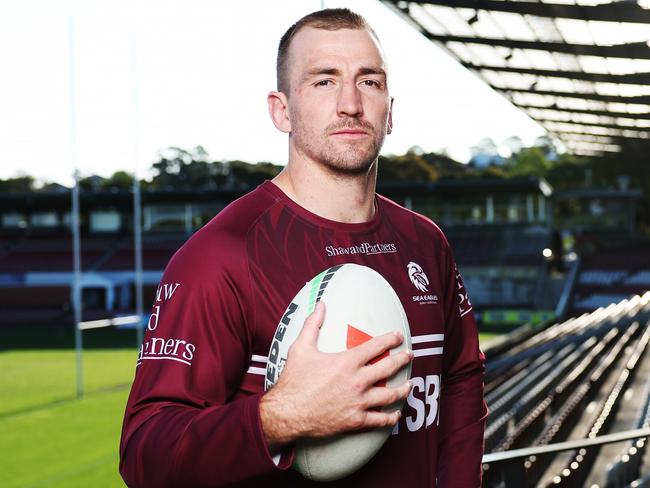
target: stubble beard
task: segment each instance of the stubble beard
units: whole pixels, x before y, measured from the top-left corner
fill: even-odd
[[[355,176],[366,174],[377,159],[385,138],[386,128],[378,129],[368,122],[353,118],[330,125],[321,133],[310,130],[302,123],[302,117],[297,115],[291,135],[294,145],[298,151],[336,175],[345,176]],[[369,139],[335,143],[329,134],[345,128],[361,128],[371,135]]]

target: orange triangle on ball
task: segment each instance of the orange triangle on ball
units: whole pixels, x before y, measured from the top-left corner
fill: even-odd
[[[366,333],[348,324],[347,335],[346,348],[350,349],[363,343],[371,339],[373,337]],[[386,357],[390,354],[388,350],[371,360],[369,364],[373,364]],[[376,383],[375,386],[386,386],[386,380],[383,380]]]

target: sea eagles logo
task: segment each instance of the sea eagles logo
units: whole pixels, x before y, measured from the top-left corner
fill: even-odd
[[[409,262],[407,268],[410,280],[417,289],[422,292],[428,292],[427,284],[429,286],[429,280],[421,267],[417,263],[413,262]]]

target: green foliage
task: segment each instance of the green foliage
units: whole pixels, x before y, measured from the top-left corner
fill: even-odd
[[[490,178],[505,178],[510,175],[508,171],[507,167],[498,166],[494,165],[490,165],[483,170],[480,174],[480,176]]]
[[[552,164],[547,157],[542,147],[531,147],[529,148],[524,148],[518,153],[508,159],[504,168],[508,176],[516,176],[533,175],[541,177],[545,176]]]
[[[404,155],[387,157],[380,156],[378,163],[378,179],[385,181],[434,181],[438,179],[439,175],[437,170],[419,155],[413,152],[408,152]]]
[[[590,168],[589,164],[574,157],[567,155],[561,155],[557,163],[551,167],[545,176],[555,191],[561,191],[581,188],[585,186],[585,173]]]
[[[252,164],[237,160],[233,161],[210,161],[208,153],[200,145],[190,152],[174,146],[160,153],[160,160],[152,165],[153,177],[147,187],[153,189],[180,188],[238,188],[254,186],[277,175],[283,167],[267,162]]]
[[[34,190],[34,185],[35,181],[33,177],[26,175],[5,179],[0,179],[0,193],[16,193],[29,192]]]
[[[160,153],[160,160],[154,163],[152,167],[154,174],[151,186],[156,189],[177,188],[190,188],[215,187],[213,177],[215,176],[217,169],[209,160],[209,156],[202,146],[198,146],[191,151],[175,147],[171,147]]]
[[[221,185],[230,188],[244,188],[258,185],[267,179],[271,179],[281,172],[282,167],[268,162],[264,162],[252,164],[237,160],[222,163],[224,166],[224,177],[221,181]]]
[[[102,181],[101,186],[104,189],[112,189],[127,190],[132,188],[133,182],[133,175],[124,171],[116,171],[113,175],[106,179]]]
[[[435,181],[445,177],[461,177],[476,174],[475,170],[450,158],[443,154],[422,152],[419,148],[413,148],[403,155],[379,156],[378,165],[378,180],[385,182],[392,181]]]

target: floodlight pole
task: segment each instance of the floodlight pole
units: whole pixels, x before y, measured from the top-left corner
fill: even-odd
[[[136,322],[137,338],[136,346],[139,350],[143,340],[143,325],[142,321],[143,309],[143,281],[142,258],[142,244],[141,221],[141,199],[139,183],[135,174],[134,176],[133,192],[134,208],[133,214],[134,222],[134,240],[135,262],[135,284],[136,306],[136,314],[137,318]]]
[[[135,33],[131,38],[132,86],[133,154],[133,220],[134,242],[134,280],[136,303],[136,348],[139,349],[143,341],[143,325],[142,321],[143,309],[143,280],[142,247],[141,210],[141,192],[138,177],[138,137],[137,82],[136,43]]]
[[[77,398],[83,397],[83,374],[82,351],[83,343],[82,332],[80,326],[82,318],[81,279],[80,241],[79,216],[79,196],[78,181],[79,183],[78,171],[75,170],[74,177],[75,180],[72,192],[72,216],[73,238],[73,257],[74,267],[73,290],[74,321],[75,327],[76,373],[77,371]]]
[[[74,28],[74,18],[70,14],[69,21],[69,72],[70,134],[70,153],[73,169],[74,185],[72,189],[72,221],[73,243],[73,295],[72,299],[74,312],[76,363],[76,389],[78,398],[83,397],[83,374],[82,351],[83,341],[80,325],[82,318],[81,273],[81,255],[79,206],[79,172],[77,168],[76,139],[75,85],[75,51]]]

